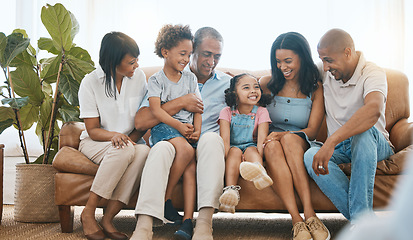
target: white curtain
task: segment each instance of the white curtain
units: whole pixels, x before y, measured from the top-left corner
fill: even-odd
[[[194,31],[203,26],[211,26],[216,28],[224,35],[225,45],[221,66],[251,69],[269,68],[269,50],[273,41],[279,34],[289,31],[301,32],[308,40],[312,48],[314,60],[318,61],[316,45],[321,35],[329,29],[337,27],[348,31],[354,38],[357,49],[362,50],[370,61],[375,61],[378,65],[405,71],[407,67],[407,52],[411,39],[413,19],[407,12],[413,10],[412,3],[402,0],[346,0],[317,0],[269,1],[259,0],[253,1],[219,0],[199,1],[140,0],[136,1],[124,0],[66,0],[56,1],[34,0],[0,0],[7,10],[0,17],[1,31],[8,34],[15,28],[23,28],[27,30],[34,46],[39,37],[47,37],[48,35],[40,20],[41,7],[48,3],[53,5],[59,1],[75,15],[80,25],[80,31],[74,42],[89,51],[97,63],[100,41],[104,34],[110,31],[121,31],[133,37],[138,43],[142,51],[140,63],[143,67],[163,63],[154,53],[153,55],[154,44],[158,31],[164,23],[172,23],[189,24]]]
[[[41,7],[48,3],[52,5],[59,2],[75,15],[80,25],[80,31],[74,40],[77,45],[88,50],[97,65],[101,38],[109,31],[122,31],[135,39],[141,50],[140,66],[162,65],[162,61],[153,53],[155,40],[162,25],[167,23],[178,24],[189,24],[194,32],[200,27],[211,26],[217,29],[224,37],[224,50],[220,66],[254,70],[270,68],[269,53],[273,41],[279,34],[290,31],[296,31],[302,33],[310,43],[315,61],[319,61],[316,46],[319,39],[329,28],[341,28],[350,33],[354,39],[357,49],[363,51],[369,61],[373,61],[381,67],[397,69],[406,73],[410,80],[413,79],[413,5],[412,1],[398,0],[312,0],[273,1],[257,0],[253,1],[225,0],[194,1],[188,0],[179,1],[161,0],[66,0],[56,1],[34,0],[0,0],[3,11],[0,15],[0,31],[8,35],[16,28],[23,28],[29,33],[32,45],[37,46],[37,40],[41,37],[49,37],[40,19]],[[413,97],[413,86],[410,86],[411,100]],[[0,80],[5,81],[1,72]],[[2,134],[0,142],[6,137]],[[413,106],[412,100],[409,106]]]

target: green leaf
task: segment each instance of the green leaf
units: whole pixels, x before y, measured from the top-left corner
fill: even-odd
[[[72,22],[71,37],[72,41],[79,31],[79,24],[73,13],[72,13],[69,11],[68,11]]]
[[[22,29],[16,29],[12,31],[14,32],[12,33],[19,33],[23,34],[24,38],[29,38],[27,32],[26,34],[26,30]],[[31,45],[32,44],[29,44],[28,49],[29,53],[32,55],[36,55],[36,51],[35,50]]]
[[[15,120],[15,115],[13,109],[10,107],[0,106],[0,121],[4,121],[10,119]]]
[[[28,36],[27,32],[23,29],[14,29],[12,33],[18,33],[22,34],[24,38],[28,38]]]
[[[39,142],[43,147],[44,145],[44,143],[42,134],[47,134],[45,133],[48,129],[45,128],[45,127],[38,123],[36,126],[35,133],[38,136]],[[48,136],[44,136],[45,138]],[[44,150],[44,147],[43,148]]]
[[[38,156],[34,162],[31,162],[31,164],[42,164],[43,162],[44,153],[43,155],[42,153],[39,157]]]
[[[70,51],[66,52],[66,55],[70,55],[77,59],[84,61],[94,66],[94,63],[91,58],[88,52],[84,49],[76,46],[77,47],[72,47]]]
[[[86,74],[90,73],[91,72],[95,69],[92,64],[89,63],[85,61],[81,60],[69,55],[68,57],[67,55],[66,64],[62,67],[64,68],[64,72],[71,75],[74,79],[80,83]]]
[[[19,96],[24,97],[28,96],[32,104],[39,107],[44,98],[44,95],[41,89],[41,86],[39,78],[35,72],[31,69],[29,67],[25,67],[21,66],[11,73],[10,72],[14,87],[14,90]]]
[[[48,129],[48,127],[50,120],[51,112],[52,108],[53,98],[49,96],[45,96],[45,98],[41,106],[40,107],[40,115],[37,127],[43,127],[44,129]]]
[[[9,66],[11,62],[15,57],[21,53],[26,50],[31,40],[27,38],[23,38],[23,34],[19,33],[13,33],[7,37],[7,44],[4,53],[4,57],[5,63],[3,67]]]
[[[42,22],[46,28],[52,38],[54,47],[60,51],[68,51],[72,46],[72,39],[71,35],[72,29],[72,21],[71,17],[69,13],[63,5],[58,3],[53,6],[48,4],[42,8],[41,13],[41,18]]]
[[[55,83],[57,80],[59,66],[62,60],[62,55],[57,55],[59,56],[49,58],[47,59],[42,59],[42,66],[41,79],[46,82],[49,83]]]
[[[36,127],[35,132],[39,139],[39,143],[40,142],[43,147],[44,145],[42,134],[44,134],[44,138],[47,138],[48,136],[49,127],[50,123],[50,115],[41,115],[40,118],[43,119],[41,124],[40,119]],[[60,131],[60,129],[57,123],[55,121],[54,128],[54,137],[57,138]],[[50,109],[51,111],[51,107],[50,105]]]
[[[79,109],[76,107],[69,105],[63,105],[62,107],[58,109],[59,112],[63,119],[63,122],[74,121],[80,122],[81,120],[79,117]]]
[[[80,85],[76,80],[71,77],[71,75],[66,74],[62,73],[59,84],[59,91],[63,94],[65,98],[70,104],[75,106],[79,106],[78,97],[78,93]]]
[[[25,106],[29,103],[29,97],[24,97],[22,98],[6,98],[1,100],[2,104],[5,105],[7,104],[14,109],[19,109]]]
[[[41,37],[38,41],[38,45],[39,49],[49,51],[47,52],[57,55],[61,54],[60,53],[60,51],[59,51],[54,47],[52,39],[48,38]]]
[[[53,95],[53,90],[52,86],[48,83],[47,82],[43,82],[42,85],[42,91],[45,92],[43,93],[48,95],[51,96]]]
[[[58,148],[53,146],[53,145],[57,145],[54,143],[58,141],[54,139],[53,138],[52,146],[51,150],[50,150],[48,159],[46,164],[51,164],[53,159],[54,159],[54,157],[57,153],[58,152]],[[35,161],[30,164],[43,164],[43,160],[44,154],[41,154]]]
[[[27,67],[34,68],[34,66],[37,66],[37,61],[35,57],[30,54],[29,53],[28,51],[24,51],[18,55],[11,61],[10,66],[11,67],[25,66]]]
[[[30,104],[28,104],[20,109],[19,113],[20,113],[21,126],[24,131],[30,129],[35,121],[36,123],[40,115],[39,114],[40,106],[34,106]]]
[[[8,119],[4,121],[0,121],[0,134],[6,129],[10,127],[10,125],[11,127],[14,121],[13,119]]]
[[[5,67],[6,66],[4,58],[4,53],[7,43],[7,39],[6,35],[2,32],[0,32],[0,65]]]
[[[15,121],[15,115],[14,110],[10,107],[0,106],[0,134],[6,129],[11,126]]]

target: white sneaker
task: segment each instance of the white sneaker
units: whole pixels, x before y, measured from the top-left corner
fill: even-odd
[[[246,180],[251,181],[253,181],[255,187],[259,190],[261,190],[273,184],[273,180],[269,177],[265,169],[262,165],[257,162],[253,163],[249,162],[242,162],[240,165],[240,173],[242,177]]]
[[[233,213],[235,213],[235,208],[238,204],[239,200],[240,200],[239,191],[241,188],[237,185],[238,186],[230,185],[232,186],[228,186],[223,189],[224,191],[222,195],[221,195],[219,199],[220,205],[219,210],[222,211]]]

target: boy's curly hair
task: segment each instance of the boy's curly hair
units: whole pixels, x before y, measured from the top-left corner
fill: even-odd
[[[230,83],[230,87],[225,90],[225,101],[228,106],[233,109],[237,107],[237,95],[235,91],[237,83],[239,82],[239,80],[245,76],[249,76],[255,79],[256,79],[256,77],[250,74],[246,73],[242,73],[231,78]],[[261,96],[261,97],[259,101],[258,100],[258,105],[264,107],[271,103],[273,99],[271,95],[269,94],[264,94],[260,86]]]
[[[190,29],[188,25],[183,26],[179,24],[175,25],[167,24],[162,27],[158,34],[157,39],[155,43],[155,54],[160,57],[163,58],[163,56],[161,50],[162,48],[168,50],[178,45],[181,40],[187,39],[193,41],[193,36]]]

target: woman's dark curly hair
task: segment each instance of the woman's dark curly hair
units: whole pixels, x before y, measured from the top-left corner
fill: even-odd
[[[225,101],[228,106],[233,109],[237,107],[237,101],[238,97],[235,90],[239,80],[246,76],[250,76],[258,81],[253,75],[246,73],[242,73],[231,78],[230,83],[230,87],[225,90]],[[261,97],[259,101],[258,100],[258,105],[264,107],[269,104],[270,104],[272,100],[272,96],[268,94],[263,94],[261,87],[260,86],[261,96]]]
[[[276,52],[279,49],[286,49],[291,50],[298,55],[300,60],[299,80],[300,91],[304,94],[308,96],[318,88],[318,82],[321,82],[320,74],[312,58],[311,53],[310,47],[308,42],[303,35],[296,32],[287,32],[277,37],[272,46],[270,56],[271,66],[271,70],[272,76],[270,81],[267,86],[274,96],[283,88],[286,80],[280,69],[277,67]]]
[[[160,57],[163,58],[163,56],[161,50],[164,49],[170,50],[171,48],[176,47],[179,43],[181,41],[185,39],[193,41],[193,36],[190,29],[188,25],[182,26],[184,25],[175,25],[167,24],[162,27],[158,34],[157,39],[155,43],[155,54]]]

